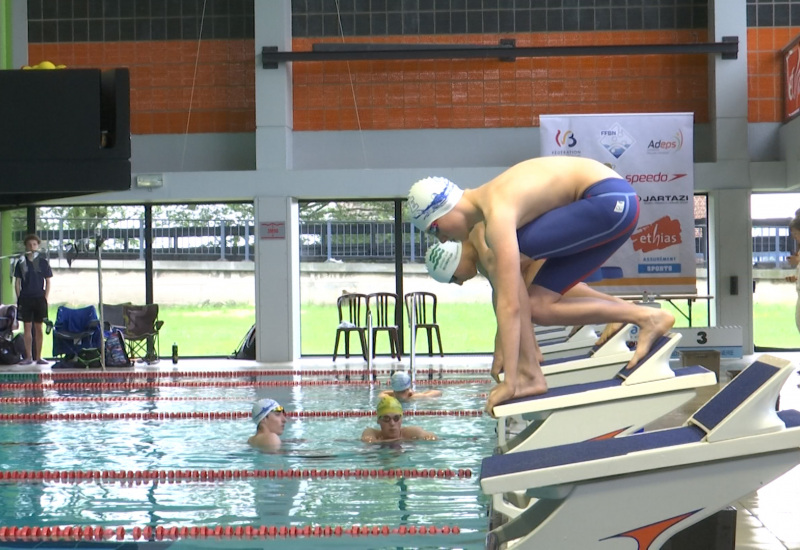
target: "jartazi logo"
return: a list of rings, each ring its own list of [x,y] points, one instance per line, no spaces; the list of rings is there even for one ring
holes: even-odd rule
[[[658,183],[669,182],[677,180],[687,176],[686,173],[671,174],[662,172],[656,173],[647,173],[631,174],[625,175],[625,179],[630,183]]]
[[[641,202],[646,203],[687,203],[689,200],[689,196],[684,194],[677,194],[675,195],[640,195],[639,198]]]

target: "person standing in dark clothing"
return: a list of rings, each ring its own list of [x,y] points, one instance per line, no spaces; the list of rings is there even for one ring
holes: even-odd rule
[[[29,234],[23,239],[26,251],[24,255],[16,265],[14,273],[15,281],[15,288],[18,304],[18,319],[23,322],[24,330],[25,356],[20,365],[29,365],[35,362],[41,366],[49,363],[41,357],[43,338],[42,322],[48,317],[48,299],[51,287],[52,270],[47,261],[39,252],[40,238],[34,234]]]

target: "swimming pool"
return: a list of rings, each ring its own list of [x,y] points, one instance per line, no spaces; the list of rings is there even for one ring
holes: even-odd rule
[[[415,401],[406,407],[405,425],[418,425],[439,435],[440,441],[368,446],[358,440],[364,428],[377,426],[373,413],[379,392],[387,388],[388,375],[380,376],[378,385],[328,376],[213,376],[207,374],[135,379],[122,372],[91,379],[84,371],[80,378],[46,379],[0,374],[0,478],[0,526],[51,528],[80,526],[105,531],[103,536],[116,541],[116,529],[124,528],[124,541],[178,537],[174,547],[263,548],[281,538],[281,548],[347,547],[351,548],[484,548],[488,502],[478,486],[480,460],[491,453],[496,441],[493,421],[480,413],[489,387],[484,374],[444,381],[442,398]],[[281,454],[264,454],[249,447],[245,441],[255,431],[248,414],[253,400],[271,396],[293,413],[284,433]],[[39,531],[28,547],[51,548],[37,540],[48,539]],[[10,531],[0,529],[0,548],[21,547],[2,540]],[[276,535],[256,532],[261,526],[274,527]],[[150,527],[153,533],[133,531]]]

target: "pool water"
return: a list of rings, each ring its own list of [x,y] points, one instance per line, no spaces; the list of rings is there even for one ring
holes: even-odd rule
[[[113,528],[215,526],[384,526],[459,526],[458,535],[281,540],[281,546],[291,548],[328,546],[354,548],[404,547],[482,548],[486,530],[488,500],[477,485],[481,460],[492,453],[496,440],[494,424],[487,416],[406,416],[403,424],[419,426],[438,435],[441,440],[369,445],[358,440],[365,427],[378,427],[374,417],[290,418],[284,433],[281,453],[261,453],[245,443],[256,429],[249,419],[200,420],[196,419],[141,420],[0,421],[0,471],[129,470],[276,470],[299,469],[334,470],[471,470],[472,477],[431,478],[417,477],[254,478],[180,482],[134,481],[0,481],[0,526],[48,526],[87,525]],[[168,387],[92,390],[59,387],[58,382],[35,389],[0,389],[0,414],[249,412],[254,399],[273,397],[289,411],[374,411],[382,385],[305,385],[316,378],[305,377],[254,377],[249,380],[302,381],[303,385],[268,387],[214,387],[211,379],[205,387]],[[481,409],[485,401],[485,377],[475,377],[475,383],[439,386],[445,394],[439,398],[413,401],[406,410],[464,411]],[[47,398],[46,402],[23,404],[8,401],[20,397]],[[173,545],[212,547],[214,543],[182,540]],[[98,401],[110,397],[145,397],[135,401]],[[257,548],[275,543],[268,539],[241,546]],[[95,400],[66,401],[73,397],[88,397]],[[17,381],[1,376],[0,383]]]

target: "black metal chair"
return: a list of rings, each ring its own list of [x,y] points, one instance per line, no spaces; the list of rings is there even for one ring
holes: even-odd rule
[[[333,362],[337,358],[340,336],[344,335],[345,357],[350,358],[350,335],[354,332],[358,334],[363,356],[366,361],[367,357],[366,324],[367,300],[367,295],[358,293],[349,293],[341,295],[337,300],[337,305],[339,321],[336,331],[335,344],[333,356]]]
[[[375,357],[376,353],[376,343],[378,332],[388,332],[391,356],[401,360],[401,351],[399,343],[399,329],[395,321],[395,316],[397,304],[397,294],[386,292],[380,292],[367,295],[367,310],[372,316],[372,356]]]
[[[428,344],[428,355],[433,356],[433,342],[432,337],[434,330],[436,335],[440,356],[444,357],[443,353],[440,329],[437,319],[437,297],[434,293],[422,291],[407,293],[404,297],[406,311],[409,321],[413,318],[415,322],[414,334],[415,344],[417,340],[417,331],[421,328],[426,331]]]

